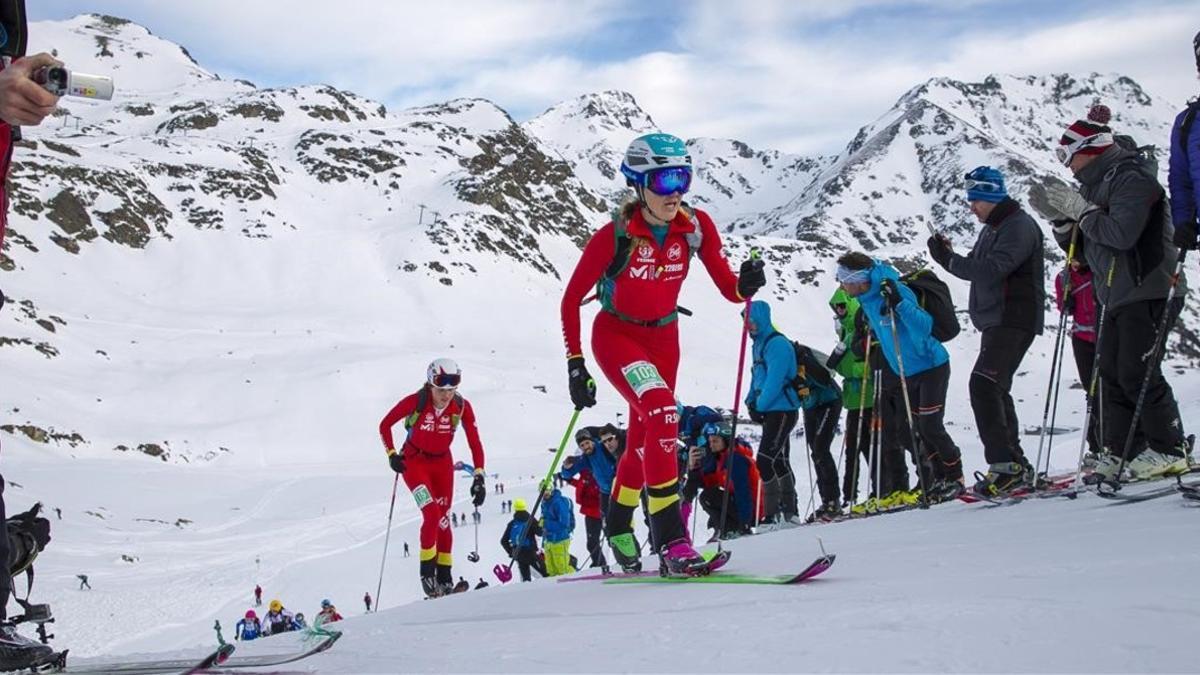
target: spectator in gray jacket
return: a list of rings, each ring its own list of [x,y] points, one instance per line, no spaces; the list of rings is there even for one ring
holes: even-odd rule
[[[972,250],[965,256],[954,253],[950,241],[942,234],[933,235],[927,242],[933,259],[954,276],[970,282],[969,312],[972,323],[981,333],[980,350],[970,378],[970,399],[989,469],[986,475],[979,477],[972,490],[987,497],[1005,494],[1033,480],[1032,469],[1019,442],[1020,427],[1010,391],[1014,375],[1036,335],[1043,333],[1044,321],[1043,237],[1037,224],[1007,192],[1003,174],[997,169],[981,165],[966,175],[965,182],[970,209],[982,225]]]
[[[1136,432],[1149,447],[1134,443],[1124,461],[1131,477],[1148,478],[1187,471],[1189,451],[1173,391],[1162,375],[1160,363],[1147,364],[1164,312],[1178,312],[1187,289],[1182,273],[1178,282],[1175,307],[1166,304],[1178,251],[1172,243],[1173,230],[1163,188],[1158,181],[1155,163],[1144,158],[1131,139],[1116,137],[1102,119],[1078,120],[1066,129],[1057,149],[1059,158],[1081,183],[1078,193],[1057,182],[1047,189],[1049,206],[1077,225],[1085,257],[1096,275],[1095,289],[1103,310],[1103,321],[1098,328],[1099,365],[1104,405],[1104,450],[1095,468],[1096,479],[1116,479],[1147,366],[1152,368]],[[1054,229],[1060,243],[1070,241],[1071,224]]]

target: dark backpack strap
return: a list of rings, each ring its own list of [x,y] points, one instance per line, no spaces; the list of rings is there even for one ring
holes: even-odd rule
[[[1200,98],[1189,104],[1188,109],[1185,115],[1180,128],[1180,137],[1184,155],[1186,161],[1190,163],[1191,159],[1188,154],[1188,141],[1193,124],[1198,113],[1200,113]]]
[[[627,224],[618,208],[612,214],[612,220],[614,227],[614,252],[613,257],[603,276],[603,280],[611,280],[616,278],[627,268],[630,258],[630,252],[632,245],[632,241],[627,232]]]

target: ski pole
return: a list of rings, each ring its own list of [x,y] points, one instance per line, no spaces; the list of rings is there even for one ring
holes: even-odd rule
[[[479,516],[478,507],[475,507],[472,516],[474,523],[474,548],[472,552],[468,554],[467,558],[470,562],[475,563],[479,562],[480,558],[478,551]]]
[[[749,333],[751,299],[747,298],[744,305],[743,317],[735,391],[731,429],[730,447],[726,449],[725,468],[725,475],[730,477],[732,460],[737,441],[737,429],[741,398],[746,347]],[[726,489],[723,493],[721,515],[718,525],[717,538],[717,553],[721,552],[723,547],[724,531],[727,514],[730,490]],[[760,256],[757,249],[751,249],[749,257],[753,260],[758,260]]]
[[[1051,415],[1052,397],[1056,416],[1057,396],[1057,382],[1061,381],[1062,358],[1067,312],[1063,311],[1071,300],[1072,292],[1070,270],[1074,256],[1079,227],[1077,222],[1073,228],[1065,265],[1062,273],[1064,278],[1062,308],[1060,312],[1050,376],[1048,381],[1044,411],[1039,438],[1038,451],[1034,465],[1033,488],[1036,492],[1039,483],[1043,450],[1047,435],[1046,424]],[[1047,451],[1047,467],[1049,463],[1049,451]]]
[[[1162,315],[1156,330],[1154,342],[1145,362],[1146,366],[1142,381],[1115,478],[1109,483],[1119,490],[1119,480],[1126,463],[1129,452],[1134,442],[1137,430],[1143,410],[1147,392],[1154,373],[1160,366],[1160,360],[1165,351],[1165,344],[1174,318],[1173,305],[1188,249],[1180,249],[1174,270],[1170,280],[1170,284]]]
[[[381,595],[381,591],[385,565],[390,538],[390,531],[393,517],[395,501],[400,474],[396,473],[395,475],[389,508],[385,538],[385,544],[380,569],[379,581],[377,586],[376,601],[376,608],[378,608]]]
[[[1098,384],[1099,380],[1099,369],[1104,323],[1109,302],[1103,302],[1101,306],[1097,321],[1095,351],[1092,372],[1087,392],[1087,406],[1086,410],[1077,463],[1077,470],[1072,485],[1071,494],[1077,493],[1082,481],[1083,462],[1091,419],[1095,411]],[[1115,273],[1116,260],[1115,255],[1111,262],[1106,278],[1106,290],[1111,291],[1112,283]]]
[[[882,369],[875,369],[874,374],[874,387],[873,394],[874,404],[871,422],[871,442],[875,479],[874,484],[875,510],[878,510],[879,501],[882,496],[881,492],[882,478],[882,430],[883,422],[882,409],[883,405],[882,388]]]
[[[918,456],[918,476],[922,489],[922,508],[929,508],[928,488],[925,477],[924,472],[920,470],[920,464],[925,456],[921,447],[913,420],[911,405],[902,355],[899,342],[895,307],[891,307],[889,312],[891,332],[893,339],[893,349],[896,357],[902,388],[906,418],[909,425],[910,437],[914,450]]]
[[[539,483],[538,494],[532,507],[529,512],[531,523],[536,516],[537,511],[543,500],[545,489],[549,484],[565,450],[581,412],[583,408],[575,408],[565,432],[561,440],[545,478]],[[532,527],[526,527],[521,534],[506,565],[497,564],[492,571],[503,584],[511,579],[511,568],[516,556],[525,537]]]

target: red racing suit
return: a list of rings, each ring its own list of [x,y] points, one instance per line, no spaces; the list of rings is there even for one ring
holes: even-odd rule
[[[626,450],[618,463],[611,499],[630,510],[638,504],[641,491],[645,486],[649,496],[648,511],[652,515],[678,502],[678,472],[675,448],[678,418],[674,393],[680,356],[677,320],[663,320],[676,310],[680,288],[691,267],[689,236],[700,230],[701,242],[696,254],[724,297],[734,303],[743,301],[737,290],[738,278],[729,267],[716,226],[707,214],[697,209],[694,222],[682,208],[672,221],[660,246],[638,208],[627,216],[626,235],[632,239],[628,264],[612,282],[607,303],[594,319],[591,344],[595,360],[609,381],[630,405]],[[616,226],[610,221],[591,237],[565,289],[560,309],[568,357],[582,355],[580,336],[580,305],[588,291],[600,281],[613,260],[616,247]],[[609,523],[610,533],[621,530],[621,524]]]
[[[409,429],[401,447],[406,466],[403,477],[422,513],[422,525],[420,529],[420,558],[423,569],[433,565],[450,567],[451,563],[452,533],[448,516],[453,499],[453,484],[454,464],[450,448],[456,429],[460,424],[465,430],[476,474],[484,473],[484,453],[470,402],[456,395],[446,408],[439,411],[434,408],[432,394],[425,394],[426,402],[423,410],[416,410],[422,394],[418,391],[399,401],[384,417],[378,429],[389,456],[396,447],[391,428],[403,420]]]

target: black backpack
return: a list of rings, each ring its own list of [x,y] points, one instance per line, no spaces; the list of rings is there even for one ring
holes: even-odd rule
[[[932,336],[940,342],[948,342],[957,336],[962,330],[956,314],[956,310],[948,286],[930,268],[922,268],[900,277],[900,281],[909,287],[917,297],[918,303],[933,318]]]
[[[828,360],[828,356],[796,341],[788,340],[792,346],[796,361],[797,369],[797,375],[789,384],[792,390],[801,398],[800,390],[807,389],[807,380],[811,379],[821,385],[832,388],[837,391],[840,398],[841,390],[832,373],[825,364]],[[768,342],[776,336],[782,336],[781,333],[776,332],[767,338]]]

